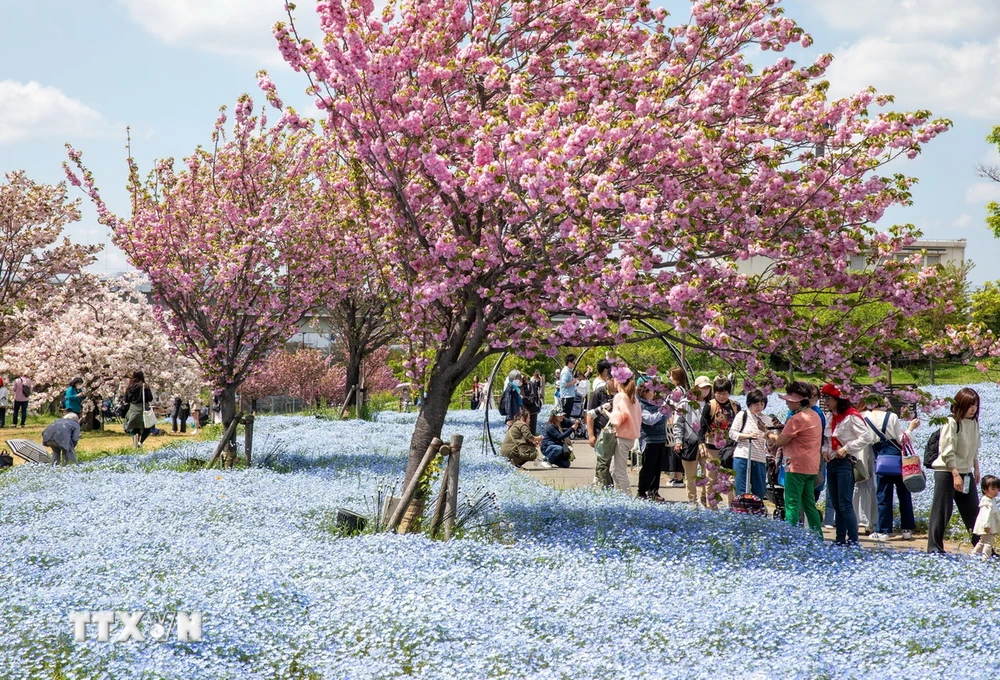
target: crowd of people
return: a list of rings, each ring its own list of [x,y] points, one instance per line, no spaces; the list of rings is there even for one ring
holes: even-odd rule
[[[906,423],[886,405],[855,405],[838,386],[791,382],[778,398],[788,407],[785,420],[764,414],[770,398],[758,389],[747,392],[743,409],[732,397],[734,387],[730,378],[698,376],[690,386],[684,369],[672,368],[665,383],[656,377],[639,376],[604,359],[599,361],[582,410],[578,391],[591,373],[577,371],[572,353],[557,377],[558,399],[540,436],[534,427],[540,407],[533,389],[525,390],[518,370],[510,373],[499,404],[509,426],[500,452],[517,467],[537,459],[543,467],[568,467],[572,458],[572,439],[584,436],[597,453],[594,486],[632,493],[627,468],[639,460],[637,498],[663,503],[659,491],[664,475],[670,487],[686,488],[687,502],[717,510],[724,499],[732,507],[739,494],[773,501],[786,522],[821,534],[824,526],[833,530],[835,545],[857,545],[861,531],[880,542],[893,537],[895,529],[894,503],[898,503],[901,538],[910,541],[916,527],[910,488],[904,482],[902,463],[905,451],[912,449],[910,434],[921,424],[917,418]],[[1000,490],[1000,477],[979,474],[979,395],[969,387],[956,393],[947,422],[933,438],[927,464],[935,482],[926,543],[928,552],[944,552],[945,532],[956,506],[978,554],[992,555],[995,535],[1000,528],[1000,511],[994,502]],[[821,515],[818,504],[822,497],[826,511]],[[528,384],[539,384],[537,373]],[[525,394],[532,394],[531,408]]]
[[[84,378],[77,377],[70,381],[58,400],[57,407],[61,409],[62,417],[46,426],[42,433],[43,444],[51,449],[53,462],[58,465],[76,463],[76,448],[79,441],[86,400],[93,399],[98,417],[106,422],[115,419],[120,419],[125,433],[130,434],[134,448],[141,448],[148,437],[162,432],[157,428],[158,417],[153,408],[155,396],[142,371],[135,371],[116,397],[99,398],[92,392],[84,391]],[[0,428],[6,427],[7,411],[13,401],[12,427],[26,428],[29,400],[35,387],[29,376],[21,375],[13,380],[9,387],[0,377]],[[193,417],[195,430],[208,424],[210,411],[207,406],[193,409],[190,401],[175,395],[169,413],[172,431],[186,433],[188,420]]]

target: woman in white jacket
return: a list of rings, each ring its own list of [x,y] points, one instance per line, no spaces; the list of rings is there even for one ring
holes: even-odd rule
[[[979,507],[977,486],[980,481],[979,451],[981,442],[979,423],[980,398],[976,390],[966,387],[957,392],[951,406],[951,415],[940,430],[938,456],[933,463],[934,477],[934,490],[928,524],[928,553],[944,553],[944,536],[956,505],[966,529],[970,532],[973,547],[978,543],[978,537],[973,531]]]
[[[752,390],[746,397],[746,408],[735,417],[730,429],[730,438],[735,442],[734,461],[735,480],[733,491],[737,494],[747,493],[747,477],[749,473],[751,493],[762,499],[766,496],[766,483],[767,427],[760,415],[767,406],[767,397],[759,390]]]
[[[827,482],[830,486],[830,496],[834,503],[836,534],[835,545],[858,545],[858,522],[853,503],[855,483],[853,469],[853,462],[865,461],[867,448],[874,442],[874,435],[861,416],[848,399],[844,398],[840,389],[831,384],[825,384],[821,391],[826,400],[826,406],[832,417],[827,421],[827,435],[831,442],[831,450],[825,454],[827,459]]]

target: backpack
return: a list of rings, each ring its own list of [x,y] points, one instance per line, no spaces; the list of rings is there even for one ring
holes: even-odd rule
[[[31,393],[31,385],[24,382],[25,381],[20,380],[19,381],[21,385],[21,390],[25,398],[30,397]]]
[[[537,412],[541,409],[540,386],[529,380],[522,385],[522,401],[524,406],[533,412]]]
[[[939,449],[941,428],[932,433],[926,445],[924,454],[923,463],[926,468],[932,468],[933,464],[940,454]]]
[[[508,386],[501,396],[498,406],[498,409],[501,415],[507,417],[513,417],[518,414],[513,413],[515,404],[514,394],[512,388]]]

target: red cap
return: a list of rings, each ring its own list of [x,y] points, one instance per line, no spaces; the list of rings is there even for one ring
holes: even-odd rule
[[[821,390],[821,393],[826,396],[837,398],[842,398],[842,393],[840,389],[831,383],[825,384]]]

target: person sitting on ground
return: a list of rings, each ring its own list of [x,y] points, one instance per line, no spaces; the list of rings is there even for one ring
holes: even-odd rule
[[[77,414],[70,410],[66,410],[65,415],[47,426],[43,431],[42,436],[43,445],[48,446],[52,451],[53,465],[61,465],[73,464],[77,462],[75,450],[80,438],[81,432]]]
[[[502,456],[508,458],[515,467],[520,468],[527,462],[536,460],[538,456],[538,446],[540,439],[531,435],[529,423],[531,414],[523,407],[518,414],[516,419],[512,421],[502,444],[500,452]]]
[[[566,421],[565,414],[559,409],[555,409],[551,414],[547,424],[544,429],[541,441],[541,451],[544,459],[541,464],[545,467],[570,467],[570,455],[566,448],[569,439],[573,433],[572,427],[562,428]]]

